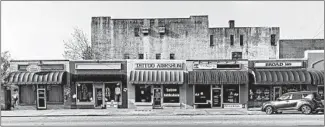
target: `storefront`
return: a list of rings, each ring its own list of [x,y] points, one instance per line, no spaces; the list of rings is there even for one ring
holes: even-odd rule
[[[5,80],[6,85],[16,86],[17,90],[10,92],[13,94],[18,94],[17,104],[14,109],[55,109],[70,108],[69,97],[69,75],[67,74],[69,71],[69,64],[68,60],[15,60],[10,62],[11,66],[10,69],[11,73],[9,75]]]
[[[311,84],[311,77],[309,73],[306,68],[306,61],[302,60],[261,60],[259,61],[250,61],[250,68],[253,70],[252,73],[254,80],[249,87],[249,101],[252,106],[261,106],[262,103],[266,101],[275,100],[283,94],[288,92],[303,91],[310,90],[314,88]]]
[[[247,69],[248,61],[246,60],[235,61],[233,60],[187,60],[188,74],[188,81],[189,87],[192,91],[192,96],[193,100],[192,100],[194,107],[201,108],[244,108],[247,101],[248,81],[248,67]]]
[[[184,73],[186,68],[185,65],[185,61],[177,60],[128,60],[128,68],[129,82],[128,86],[129,90],[128,94],[129,96],[129,101],[133,104],[136,109],[141,106],[151,108],[151,106],[154,108],[177,107],[180,108],[182,104],[186,104],[186,87],[184,84]]]
[[[317,70],[311,69],[309,70],[308,70],[311,76],[312,80],[312,84],[317,87],[317,91],[320,96],[321,96],[323,100],[324,98],[324,70]]]
[[[305,51],[305,57],[308,61],[308,70],[311,75],[312,80],[312,84],[316,87],[315,90],[317,89],[318,92],[321,96],[323,100],[324,98],[324,50],[309,50]]]
[[[72,108],[96,108],[100,109],[113,108],[127,108],[127,96],[126,73],[126,61],[113,60],[111,61],[96,61],[85,60],[81,61],[70,61],[70,66],[72,75],[71,86],[72,91],[73,95]]]

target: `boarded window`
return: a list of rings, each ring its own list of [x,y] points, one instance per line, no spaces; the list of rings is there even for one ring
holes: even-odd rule
[[[213,35],[210,35],[210,46],[214,46]]]
[[[63,103],[63,89],[62,85],[49,85],[47,88],[47,102],[54,103]]]
[[[156,59],[161,59],[161,54],[156,54]]]
[[[175,54],[171,53],[173,54],[170,54],[170,59],[173,60],[175,59]]]
[[[276,41],[275,40],[276,36],[277,35],[273,34],[271,36],[271,44],[272,46],[276,46]]]
[[[243,35],[240,35],[240,46],[243,46]]]
[[[230,35],[230,45],[234,45],[234,35]]]
[[[144,54],[138,54],[138,59],[144,59]]]
[[[20,93],[19,96],[20,94],[19,99],[20,101],[19,102],[23,105],[32,105],[36,104],[36,91],[34,91],[35,87],[36,86],[30,85],[21,85],[19,88]]]
[[[139,28],[135,28],[134,31],[134,33],[135,37],[139,37],[140,28],[139,30]]]

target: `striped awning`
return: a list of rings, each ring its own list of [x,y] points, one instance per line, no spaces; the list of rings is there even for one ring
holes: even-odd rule
[[[307,70],[293,69],[291,70],[256,70],[254,71],[255,77],[255,84],[258,85],[279,85],[298,84],[311,84],[311,77]]]
[[[315,85],[324,85],[324,70],[308,70],[309,74],[310,73],[312,80],[312,84]]]
[[[184,80],[184,71],[174,71],[156,70],[135,70],[130,72],[130,82],[134,84],[183,84]]]
[[[15,84],[19,85],[24,84],[61,84],[65,73],[64,71],[50,71],[46,72],[36,72],[38,73],[30,72],[14,72],[10,73],[8,77],[6,79],[6,83],[9,84]]]
[[[188,83],[191,84],[244,84],[248,83],[248,72],[246,71],[191,71],[189,72]]]

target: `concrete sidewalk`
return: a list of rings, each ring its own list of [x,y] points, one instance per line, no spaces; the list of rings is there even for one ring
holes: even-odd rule
[[[4,117],[31,117],[52,116],[162,116],[183,115],[259,115],[264,114],[262,115],[266,114],[260,111],[249,111],[246,109],[161,109],[145,110],[123,109],[61,109],[59,110],[25,110],[5,111],[1,111],[1,116]]]

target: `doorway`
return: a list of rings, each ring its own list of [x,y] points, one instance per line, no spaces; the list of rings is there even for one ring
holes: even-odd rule
[[[282,88],[280,87],[274,87],[273,90],[273,100],[275,100],[281,96],[282,94]]]
[[[103,97],[101,96],[103,96],[102,92],[102,88],[97,88],[95,89],[95,93],[96,97],[95,95],[95,101],[96,107],[102,107],[103,105]]]
[[[222,108],[221,107],[222,104],[221,103],[222,93],[221,88],[213,88],[212,91],[212,107]]]
[[[153,108],[162,108],[162,92],[161,88],[153,88],[153,96],[154,94],[153,99]]]

